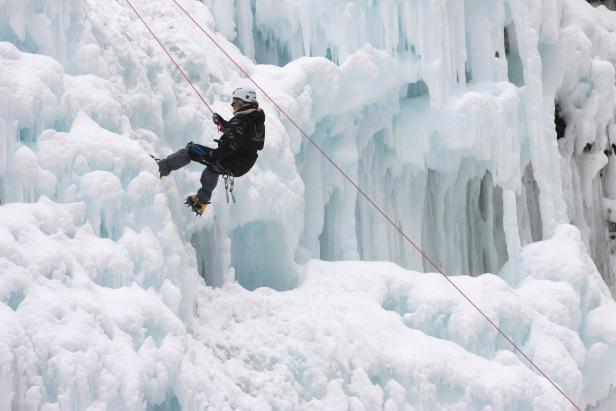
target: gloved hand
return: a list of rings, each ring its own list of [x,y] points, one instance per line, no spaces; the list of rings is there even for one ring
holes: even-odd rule
[[[223,132],[225,127],[226,122],[218,113],[214,113],[212,117],[212,121],[218,126],[219,131]]]
[[[216,124],[224,123],[225,122],[223,118],[218,113],[214,113],[212,117],[212,121]]]
[[[159,172],[161,178],[170,174],[172,170],[169,165],[167,160],[166,159],[162,159],[158,161]]]

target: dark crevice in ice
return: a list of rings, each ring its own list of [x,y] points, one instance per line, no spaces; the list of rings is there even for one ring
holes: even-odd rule
[[[525,203],[522,205],[525,206],[528,218],[527,223],[530,229],[532,243],[543,239],[543,226],[541,213],[539,203],[539,198],[540,192],[539,187],[534,177],[534,171],[531,163],[526,166],[522,179],[524,196],[525,196]]]
[[[421,97],[430,97],[429,89],[426,83],[422,80],[418,80],[418,81],[408,84],[407,89],[406,98],[411,99]]]
[[[508,66],[508,78],[510,82],[520,87],[524,86],[523,64],[519,54],[516,35],[516,29],[514,23],[512,23],[505,27],[504,36],[504,46],[507,58]]]
[[[559,103],[555,103],[555,112],[554,116],[555,120],[555,128],[557,136],[557,140],[565,137],[565,134],[567,125],[563,111]]]
[[[324,226],[320,236],[319,235],[320,251],[320,259],[327,261],[334,261],[343,259],[342,250],[337,250],[337,241],[336,234],[339,225],[336,220],[337,212],[341,207],[340,190],[336,189],[332,194],[329,201],[325,206],[324,221]]]
[[[449,274],[460,274],[477,275],[488,272],[497,273],[508,258],[505,235],[502,222],[503,212],[502,189],[494,185],[491,174],[487,172],[477,175],[472,163],[461,167],[457,179],[452,179],[434,170],[428,170],[422,228],[422,242],[426,253],[444,270]],[[432,271],[436,269],[428,262],[424,261],[424,271]],[[461,198],[463,207],[457,206]],[[465,250],[459,253],[455,250]]]
[[[466,241],[468,274],[475,275],[487,272],[497,273],[508,259],[504,230],[502,222],[503,212],[502,189],[493,183],[491,174],[488,170],[481,178],[473,178],[467,181],[466,188]]]

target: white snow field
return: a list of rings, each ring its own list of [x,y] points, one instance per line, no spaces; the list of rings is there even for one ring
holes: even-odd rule
[[[192,141],[212,146],[218,134],[208,111],[124,0],[0,0],[0,411],[349,410],[484,410],[616,410],[616,234],[616,194],[615,117],[616,12],[578,0],[177,0],[377,204],[451,276],[451,281],[468,295],[573,402],[551,385],[438,273],[389,225],[259,91],[258,96],[266,115],[266,144],[253,170],[235,181],[238,204],[227,204],[221,181],[204,216],[197,219],[182,203],[198,187],[202,166],[191,165],[161,180],[150,154],[167,155]],[[230,93],[238,86],[251,85],[171,0],[130,0],[216,111],[230,118]]]

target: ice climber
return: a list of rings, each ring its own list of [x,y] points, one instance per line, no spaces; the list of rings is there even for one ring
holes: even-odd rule
[[[255,91],[250,88],[242,87],[236,89],[232,94],[232,106],[234,116],[228,121],[224,120],[219,114],[214,113],[212,119],[223,133],[219,140],[215,140],[219,146],[215,149],[191,142],[184,148],[158,161],[160,177],[167,176],[173,171],[181,168],[189,164],[191,160],[206,165],[200,179],[201,187],[196,194],[188,196],[185,203],[199,216],[204,212],[211,199],[212,193],[216,186],[220,175],[232,177],[239,177],[248,172],[256,162],[258,156],[257,152],[262,149],[264,145],[265,129],[264,124],[265,116],[258,104]]]

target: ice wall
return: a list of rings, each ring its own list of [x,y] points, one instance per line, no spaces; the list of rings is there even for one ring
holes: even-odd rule
[[[611,160],[610,138],[614,114],[614,65],[612,29],[615,17],[608,9],[573,0],[465,2],[406,1],[301,3],[254,0],[234,3],[237,29],[226,36],[258,63],[288,64],[287,70],[297,70],[300,55],[321,56],[331,60],[330,76],[309,82],[310,90],[298,95],[320,96],[301,103],[311,116],[304,125],[388,212],[411,235],[450,272],[494,272],[523,245],[549,236],[556,224],[569,221],[579,227],[595,261],[610,287],[614,286],[614,267],[611,261],[610,212]],[[400,241],[397,233],[375,219],[371,209],[360,199],[351,202],[352,191],[338,178],[301,165],[320,161],[309,145],[302,145],[296,156],[302,178],[306,183],[306,219],[300,249],[311,256],[332,259],[362,258],[392,260],[409,267],[422,268],[423,262]],[[352,72],[357,56],[378,53],[395,64],[381,76]],[[555,128],[556,104],[567,131],[557,140]],[[373,102],[374,92],[383,97]]]
[[[440,384],[449,373],[423,373],[433,362],[419,364],[402,349],[400,356],[383,356],[368,344],[381,332],[380,321],[362,328],[363,318],[379,318],[394,328],[400,348],[418,341],[419,331],[439,340],[436,358],[451,352],[444,338],[472,352],[467,336],[447,326],[437,330],[430,325],[451,315],[453,297],[435,312],[432,299],[411,307],[425,293],[409,294],[403,274],[389,280],[389,269],[341,264],[349,290],[362,296],[341,303],[336,276],[310,282],[321,263],[301,265],[313,257],[325,260],[387,260],[422,271],[426,265],[267,101],[259,96],[267,116],[267,144],[254,170],[236,182],[237,205],[226,205],[220,186],[205,217],[196,220],[182,205],[183,197],[197,188],[201,168],[193,165],[160,182],[148,153],[167,154],[192,140],[209,145],[217,135],[209,114],[123,1],[0,0],[0,301],[0,357],[0,380],[10,378],[12,385],[0,384],[0,406],[30,409],[44,402],[74,410],[82,407],[128,409],[221,406],[245,408],[303,404],[314,409],[335,405],[446,407],[500,406],[512,398],[519,410],[538,400],[523,389],[502,387],[505,397],[492,398],[491,382],[466,376],[455,381],[454,397]],[[510,330],[522,339],[531,326],[541,335],[527,345],[549,358],[551,332],[567,341],[559,348],[572,373],[558,374],[559,361],[548,362],[561,382],[586,405],[607,398],[613,375],[614,346],[610,320],[614,305],[585,255],[588,249],[609,286],[614,286],[612,254],[616,248],[616,164],[614,160],[614,14],[575,0],[413,1],[344,1],[310,2],[250,0],[183,0],[183,4],[281,105],[391,217],[451,274],[497,272],[509,260],[513,261],[501,274],[509,284],[491,275],[462,282],[527,292],[522,300],[512,297],[512,307],[538,302],[523,324]],[[169,1],[135,1],[136,5],[217,111],[229,117],[229,93],[245,80]],[[528,369],[507,353],[476,350],[466,364],[480,364],[498,375],[503,367],[515,367],[513,382],[531,378]],[[528,248],[521,261],[548,253],[551,258],[537,274],[541,287],[527,279],[517,258],[526,244],[550,239],[556,230],[556,241]],[[299,335],[314,338],[313,357],[296,357],[306,349],[291,337],[299,334],[293,319],[303,315],[306,305],[327,300],[327,308],[302,317]],[[369,349],[356,361],[338,362],[339,346],[354,346],[358,328]],[[549,407],[562,399],[535,378],[531,388]],[[304,290],[276,294],[264,288],[252,294],[232,284],[234,279],[250,290],[264,285],[284,291],[303,284]],[[553,270],[559,252],[575,249],[569,265]],[[397,377],[388,381],[386,363],[396,358]],[[278,396],[280,380],[292,388],[282,403]],[[346,272],[354,267],[365,274],[365,284]],[[556,228],[570,221],[581,231],[581,244],[574,229]],[[370,306],[365,315],[353,316],[356,304]],[[499,345],[491,329],[483,344]],[[419,338],[424,348],[436,343],[430,338]],[[501,301],[487,301],[497,314]],[[555,302],[562,313],[538,297]],[[284,317],[295,297],[299,303]]]
[[[236,48],[231,51],[348,173],[448,272],[461,273],[495,272],[525,244],[545,238],[557,223],[570,222],[578,226],[607,284],[614,284],[609,231],[611,168],[608,132],[613,116],[611,11],[575,1],[462,3],[380,2],[281,3],[276,7],[266,0],[234,2],[204,1],[204,5],[187,3],[198,19],[238,45],[243,53],[260,63],[290,63],[283,68],[253,65]],[[120,2],[90,8],[94,3],[65,2],[58,8],[34,2],[5,1],[2,39],[25,51],[47,55],[36,90],[31,83],[27,100],[5,96],[4,113],[6,136],[4,158],[10,158],[21,142],[33,146],[45,127],[67,132],[79,109],[107,130],[136,137],[145,150],[165,154],[192,140],[210,144],[216,136],[206,112],[157,47]],[[391,260],[413,269],[429,268],[372,210],[265,100],[269,144],[254,172],[239,183],[238,195],[259,206],[220,206],[206,222],[190,225],[184,235],[198,249],[200,273],[214,286],[235,275],[246,284],[291,288],[296,275],[281,274],[277,267],[290,267],[309,258]],[[212,46],[204,45],[198,30],[173,25],[183,15],[170,6],[161,18],[151,22],[218,111],[228,116],[227,93],[243,80]],[[249,267],[250,260],[233,250],[233,240],[245,232],[254,238],[282,235],[285,250],[278,260],[233,274],[230,268]],[[2,185],[4,201],[34,200],[41,189]],[[172,178],[182,195],[194,189],[199,174],[196,167]],[[556,102],[565,126],[558,143],[554,124]],[[265,242],[255,240],[248,246],[258,254],[267,253]],[[11,180],[13,167],[6,160],[4,180]],[[19,58],[32,70],[29,54]],[[21,77],[10,75],[12,85]],[[26,108],[40,106],[40,112]],[[305,59],[305,55],[325,57]]]
[[[3,93],[0,118],[1,196],[3,203],[18,201],[35,201],[42,193],[58,201],[87,201],[97,195],[107,195],[106,189],[91,188],[91,195],[77,188],[88,185],[84,178],[90,171],[103,170],[120,174],[108,201],[103,198],[91,214],[92,224],[98,227],[103,215],[114,216],[113,227],[118,237],[127,224],[118,204],[122,202],[137,207],[132,198],[124,196],[133,179],[142,171],[154,172],[155,167],[147,153],[165,155],[193,140],[210,145],[217,134],[209,119],[211,115],[195,96],[124,2],[60,2],[55,8],[46,2],[3,1],[0,31],[3,70],[0,79],[5,90],[16,91]],[[282,126],[274,114],[268,120],[270,145],[264,161],[237,188],[236,194],[246,205],[239,209],[226,206],[221,195],[217,212],[196,222],[182,209],[182,197],[199,187],[200,167],[191,167],[158,187],[169,198],[173,220],[183,228],[182,238],[193,242],[199,251],[198,266],[210,285],[221,285],[230,275],[231,266],[246,266],[250,259],[232,251],[232,241],[236,228],[254,222],[288,246],[282,251],[278,251],[258,273],[237,273],[238,277],[254,275],[263,277],[270,267],[279,267],[287,277],[267,283],[279,282],[278,288],[287,288],[294,283],[293,255],[302,227],[284,224],[301,209],[300,196],[303,191]],[[161,33],[181,65],[187,70],[217,111],[229,117],[228,95],[242,79],[212,48],[205,48],[198,32],[183,26],[169,29],[181,19],[176,8],[167,5],[164,17],[150,21],[156,31]],[[100,132],[84,127],[75,129],[75,118],[84,118],[78,124],[90,121],[110,132],[104,135],[114,139],[124,138],[140,147],[141,157],[126,162],[103,140],[90,141]],[[71,148],[78,143],[66,143],[72,150],[62,153],[62,160],[54,159],[40,139],[44,129],[70,133],[85,142],[80,149]],[[187,5],[196,18],[212,25],[213,19],[208,9],[197,3]],[[257,252],[266,249],[267,242],[258,241],[250,246]],[[141,12],[150,17],[156,6],[143,4]],[[246,64],[246,60],[235,50],[235,57]],[[254,193],[258,195],[258,207],[250,207],[256,200]],[[275,162],[266,158],[283,159]],[[55,135],[48,131],[46,137]]]

